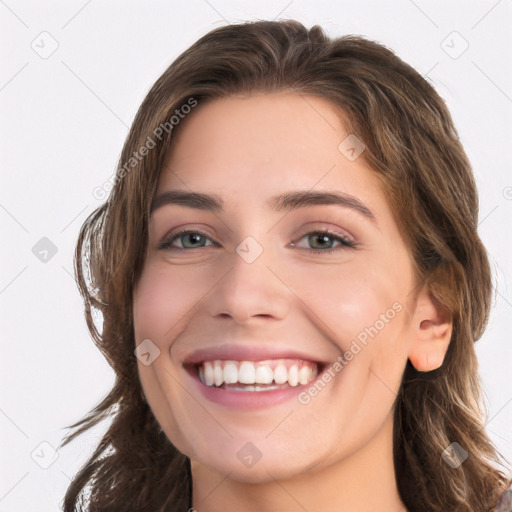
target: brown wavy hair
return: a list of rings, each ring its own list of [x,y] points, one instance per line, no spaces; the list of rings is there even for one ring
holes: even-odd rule
[[[105,398],[67,433],[62,446],[104,419],[111,423],[93,454],[72,480],[63,502],[64,512],[86,511],[109,512],[129,509],[133,512],[157,512],[187,510],[191,503],[190,460],[171,444],[145,401],[137,371],[132,311],[132,290],[141,273],[147,244],[150,207],[173,134],[180,124],[170,127],[169,121],[184,105],[234,95],[287,91],[326,98],[342,110],[347,130],[362,139],[367,147],[363,155],[384,184],[387,199],[412,254],[418,283],[426,283],[433,299],[453,317],[453,335],[442,367],[429,373],[418,372],[408,361],[395,403],[393,444],[396,481],[400,497],[410,512],[489,512],[508,483],[503,457],[496,451],[485,430],[486,413],[473,343],[481,337],[487,322],[492,298],[492,278],[486,251],[477,233],[478,197],[471,168],[445,103],[426,80],[385,46],[355,35],[329,39],[318,25],[308,29],[295,20],[252,22],[218,28],[204,35],[170,65],[150,90],[137,113],[122,150],[110,197],[88,217],[81,229],[75,252],[75,275],[85,306],[85,318],[93,339],[115,372],[115,384]],[[442,452],[455,441],[470,455],[457,470],[442,460]],[[98,312],[104,317],[100,328],[93,318]],[[151,143],[155,145],[140,158],[141,148]]]

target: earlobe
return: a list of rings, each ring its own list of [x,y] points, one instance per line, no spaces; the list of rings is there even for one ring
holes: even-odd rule
[[[441,308],[430,295],[426,289],[422,289],[418,295],[415,310],[412,319],[412,340],[409,353],[409,359],[411,363],[417,371],[428,372],[437,369],[442,365],[451,340],[453,329],[453,322],[450,314]]]
[[[409,355],[409,359],[411,363],[417,371],[424,372],[429,372],[437,369],[441,367],[443,363],[446,350],[440,350],[439,345],[438,347],[414,352]]]

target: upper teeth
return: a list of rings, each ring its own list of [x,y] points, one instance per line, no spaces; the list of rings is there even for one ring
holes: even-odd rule
[[[224,384],[273,384],[283,384],[287,382],[290,386],[305,385],[312,381],[317,375],[317,363],[299,360],[281,359],[255,362],[251,361],[217,360],[211,361],[206,361],[199,365],[199,379],[208,386],[220,386]]]

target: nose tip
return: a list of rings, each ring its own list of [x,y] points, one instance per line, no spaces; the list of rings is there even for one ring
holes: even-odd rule
[[[219,318],[226,319],[230,318],[237,323],[245,323],[254,318],[267,319],[281,319],[285,317],[289,308],[289,291],[269,268],[261,255],[249,264],[244,257],[249,254],[254,257],[255,252],[251,241],[246,241],[248,251],[242,256],[235,254],[232,267],[216,288],[211,298],[211,314]]]

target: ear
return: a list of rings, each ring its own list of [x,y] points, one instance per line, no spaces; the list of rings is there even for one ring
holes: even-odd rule
[[[428,372],[436,369],[441,366],[449,346],[453,330],[453,321],[451,315],[440,307],[430,295],[424,286],[418,294],[415,309],[412,316],[411,329],[411,334],[412,338],[408,356],[411,363],[417,371]]]

